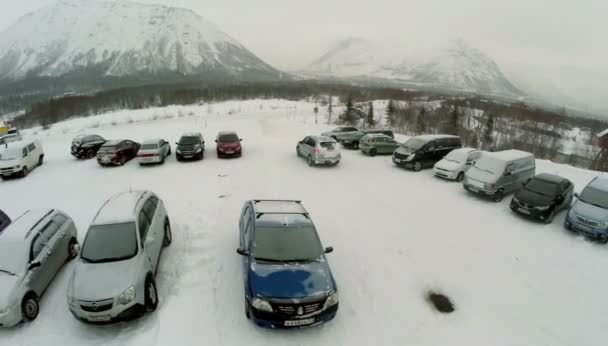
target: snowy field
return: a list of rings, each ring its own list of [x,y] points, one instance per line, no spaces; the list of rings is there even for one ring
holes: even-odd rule
[[[31,208],[60,208],[75,219],[81,241],[96,211],[110,195],[129,189],[152,189],[164,199],[174,226],[174,244],[163,253],[157,279],[161,303],[156,312],[134,321],[110,326],[92,326],[76,321],[68,311],[65,290],[74,262],[64,268],[42,299],[39,319],[10,330],[0,330],[0,346],[75,345],[407,345],[503,345],[508,346],[607,345],[608,318],[608,275],[608,248],[567,232],[561,226],[566,213],[560,214],[552,225],[539,224],[511,214],[508,198],[498,204],[470,196],[458,184],[433,178],[431,170],[415,173],[394,167],[389,156],[367,157],[358,152],[344,150],[341,165],[330,168],[311,168],[295,155],[296,142],[306,135],[326,131],[327,125],[314,125],[313,103],[271,100],[122,112],[69,121],[37,133],[46,151],[46,163],[24,179],[0,182],[0,207],[13,217]],[[340,290],[340,309],[335,320],[321,327],[291,331],[264,330],[255,326],[244,317],[241,258],[234,252],[238,245],[238,216],[245,200],[256,198],[301,199],[315,221],[324,245],[337,249],[328,258]],[[182,132],[200,130],[207,140],[206,158],[201,162],[178,163],[172,156],[164,166],[140,167],[134,160],[123,167],[100,168],[94,160],[78,161],[69,155],[71,138],[80,133],[96,133],[109,138],[124,137],[138,141],[160,136],[174,143]],[[241,159],[220,160],[215,157],[214,137],[219,130],[235,130],[243,137],[244,155]],[[579,192],[597,173],[539,160],[538,171],[562,174],[574,181]],[[457,312],[443,316],[430,308],[423,295],[429,290],[437,290],[452,297]]]

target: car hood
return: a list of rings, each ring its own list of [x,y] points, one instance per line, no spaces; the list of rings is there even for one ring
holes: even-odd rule
[[[219,142],[218,145],[218,147],[225,148],[237,148],[240,146],[240,142]]]
[[[462,168],[463,166],[462,164],[452,161],[450,161],[443,159],[442,160],[436,163],[434,167],[448,171],[456,171]]]
[[[547,206],[551,205],[555,198],[554,196],[547,196],[539,194],[523,188],[516,193],[515,197],[521,202],[528,205],[535,206]]]
[[[178,145],[177,148],[178,150],[183,151],[192,151],[196,149],[202,145],[198,144],[190,144],[188,145]]]
[[[323,132],[321,135],[321,136],[330,137],[333,135],[335,135],[335,132],[331,131],[326,131],[328,132]]]
[[[580,200],[576,200],[572,206],[572,210],[578,215],[595,221],[604,222],[608,222],[608,210],[586,203]]]
[[[254,296],[289,299],[302,298],[328,292],[335,290],[334,282],[328,264],[324,261],[301,264],[288,265],[286,264],[273,264],[253,263],[249,272],[249,280]]]
[[[399,146],[395,151],[395,152],[400,154],[409,156],[410,155],[415,153],[416,151],[409,148],[403,147],[404,146]]]
[[[74,297],[79,300],[101,300],[115,297],[135,283],[137,270],[140,264],[139,257],[137,256],[133,258],[125,261],[105,263],[87,263],[80,260],[77,264],[72,279]]]
[[[467,172],[465,177],[470,178],[480,182],[486,183],[490,183],[490,184],[494,183],[498,180],[498,176],[495,175],[491,173],[484,171],[473,166]]]
[[[13,298],[13,294],[16,287],[20,279],[20,276],[14,276],[0,271],[0,309],[6,308],[10,306],[14,303]]]
[[[13,159],[9,160],[1,160],[0,163],[0,168],[11,167],[16,166],[20,166],[21,164],[21,160],[17,159]]]

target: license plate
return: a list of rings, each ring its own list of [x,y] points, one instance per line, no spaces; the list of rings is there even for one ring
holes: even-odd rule
[[[101,316],[92,316],[88,317],[88,320],[92,322],[106,322],[111,320],[111,316],[109,315],[103,315]]]
[[[284,325],[288,327],[299,326],[309,325],[314,323],[314,318],[308,318],[310,319],[294,320],[285,321]]]
[[[477,193],[480,191],[474,187],[469,186],[469,191],[476,193]]]
[[[523,214],[527,215],[531,215],[531,212],[529,210],[522,208],[518,208],[518,211]]]
[[[234,151],[226,151],[226,154],[234,154]]]
[[[194,156],[190,155],[185,155],[182,157],[187,158],[191,158]]]
[[[483,183],[472,180],[470,180],[469,183],[474,186],[478,188],[483,188],[484,186],[484,184]]]
[[[580,224],[576,224],[575,227],[578,230],[584,232],[590,233],[592,232],[592,228],[588,226]]]

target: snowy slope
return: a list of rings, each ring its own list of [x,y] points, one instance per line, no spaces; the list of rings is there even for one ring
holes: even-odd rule
[[[323,76],[348,77],[359,77],[363,76],[385,78],[433,87],[509,96],[517,96],[524,94],[511,84],[494,61],[482,52],[468,45],[462,40],[455,40],[432,49],[415,46],[392,46],[363,39],[348,39],[331,48],[326,54],[304,69],[304,73]]]
[[[601,297],[608,289],[608,277],[597,268],[608,268],[608,248],[563,231],[564,212],[558,215],[553,225],[540,224],[512,215],[507,202],[495,203],[472,197],[457,184],[436,179],[429,170],[415,173],[396,168],[388,157],[368,157],[354,151],[343,151],[343,161],[335,168],[311,168],[295,155],[295,143],[306,135],[322,133],[328,126],[314,124],[313,103],[267,100],[163,108],[115,113],[56,124],[49,131],[37,132],[48,154],[44,165],[24,179],[0,182],[0,208],[15,216],[29,208],[50,207],[63,209],[75,219],[81,241],[99,206],[112,194],[129,189],[152,189],[164,199],[173,225],[173,244],[162,255],[157,281],[161,301],[156,312],[135,321],[109,326],[89,326],[76,321],[68,312],[65,291],[74,262],[63,269],[42,299],[39,319],[14,329],[0,331],[0,345],[23,346],[55,345],[154,346],[168,345],[333,346],[373,345],[392,346],[436,346],[440,345],[507,346],[605,345],[607,300]],[[337,249],[328,257],[340,291],[340,309],[336,320],[325,326],[297,331],[276,331],[259,329],[246,320],[243,310],[242,259],[236,255],[238,218],[244,201],[253,198],[301,198],[315,222],[324,245]],[[201,130],[208,141],[220,130],[236,129],[243,138],[244,157],[233,160],[217,160],[211,145],[203,162],[178,163],[171,156],[164,166],[140,167],[134,162],[118,168],[100,168],[95,161],[77,161],[67,154],[72,136],[84,132],[95,132],[110,138],[128,137],[137,140],[162,136],[173,143],[183,131]],[[538,171],[562,174],[574,181],[579,192],[597,173],[538,160]],[[453,299],[457,311],[449,316],[431,311],[423,295],[429,289],[442,291]],[[134,123],[104,126],[106,119],[118,119],[130,115]]]
[[[95,0],[59,0],[50,5],[23,17],[0,35],[0,79],[12,80],[35,76],[61,76],[71,72],[87,72],[109,76],[123,76],[169,72],[184,74],[197,74],[212,71],[223,71],[234,74],[250,71],[272,73],[276,71],[214,25],[190,10],[157,5],[147,5],[124,0],[113,1]]]

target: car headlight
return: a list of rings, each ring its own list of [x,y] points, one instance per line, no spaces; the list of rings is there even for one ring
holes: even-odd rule
[[[537,206],[533,208],[540,211],[545,211],[549,209],[552,206]]]
[[[258,310],[270,312],[273,312],[273,310],[269,302],[259,298],[254,298],[251,305],[256,309]]]
[[[183,153],[182,152],[180,149],[176,149],[176,153],[179,154]]]
[[[335,305],[339,303],[339,296],[338,292],[333,292],[335,293],[330,294],[325,303],[324,308],[328,308]]]
[[[202,151],[202,149],[203,148],[199,147],[195,150],[195,153],[198,153]]]
[[[489,183],[485,183],[484,186],[484,188],[489,190],[494,189],[494,184]]]
[[[608,230],[608,221],[602,223],[603,227],[603,228],[607,228]]]
[[[414,159],[415,158],[415,154],[410,154],[406,159],[406,161],[410,161]]]
[[[576,215],[573,209],[569,209],[571,210],[569,211],[567,217],[573,219],[577,216]]]
[[[131,286],[120,294],[118,297],[118,304],[121,305],[126,305],[133,301],[135,299],[136,295],[135,288]]]
[[[513,202],[518,203],[519,203],[519,201],[515,195],[512,200]]]

